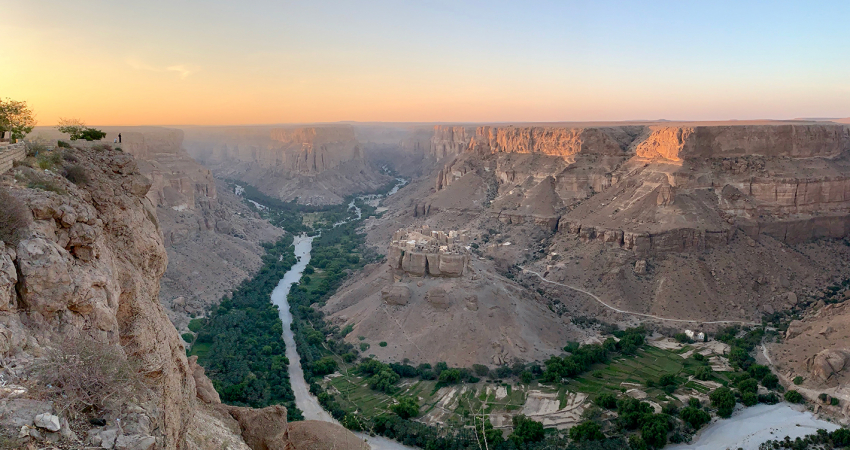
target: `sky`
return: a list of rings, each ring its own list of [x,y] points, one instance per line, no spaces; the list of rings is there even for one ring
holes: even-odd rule
[[[224,125],[353,121],[416,122],[539,122],[566,121],[782,119],[802,117],[850,117],[849,1],[698,1],[537,1],[389,0],[385,1],[179,0],[0,0],[0,97],[28,101],[41,125],[54,125],[59,118],[80,118],[90,125]]]

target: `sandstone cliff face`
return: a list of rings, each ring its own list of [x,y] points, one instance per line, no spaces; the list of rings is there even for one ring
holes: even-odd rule
[[[195,389],[182,342],[158,301],[159,279],[165,270],[167,259],[153,204],[146,196],[151,184],[139,171],[133,158],[127,154],[110,151],[78,150],[74,154],[91,178],[87,184],[77,186],[55,175],[53,182],[61,186],[65,193],[51,192],[11,185],[10,191],[30,208],[33,221],[16,246],[2,245],[3,285],[0,290],[6,300],[0,311],[0,354],[5,357],[38,354],[57,343],[74,336],[119,346],[128,357],[140,363],[148,385],[155,393],[155,405],[146,411],[153,424],[148,430],[161,448],[172,449],[183,448],[186,431],[193,416]]]
[[[636,146],[635,151],[637,156],[649,158],[663,158],[675,161],[700,158],[722,158],[759,155],[759,156],[800,158],[813,157],[834,157],[850,148],[850,135],[846,126],[835,124],[791,124],[783,125],[699,126],[650,126],[650,135]]]
[[[340,203],[348,194],[372,191],[391,181],[391,177],[386,176],[366,161],[360,143],[356,140],[353,128],[347,125],[292,128],[251,127],[237,128],[187,129],[188,136],[186,146],[190,154],[199,161],[212,169],[217,176],[241,180],[257,187],[266,193],[287,201],[295,199],[304,204],[327,204]]]
[[[598,239],[646,255],[656,252],[700,250],[727,243],[738,229],[755,238],[763,233],[791,244],[824,237],[842,237],[850,233],[850,128],[842,124],[797,122],[753,125],[635,125],[588,127],[530,126],[480,126],[471,138],[464,127],[438,127],[432,141],[447,148],[449,142],[469,141],[465,151],[438,171],[435,186],[439,192],[470,176],[490,185],[490,213],[507,224],[534,222],[543,227],[579,235],[583,240]],[[435,207],[435,201],[421,203]]]
[[[123,148],[136,157],[139,171],[152,181],[147,197],[155,205],[170,263],[162,279],[161,300],[175,326],[184,331],[191,316],[203,315],[208,306],[216,302],[227,292],[260,267],[263,250],[258,243],[273,240],[282,234],[281,230],[260,219],[229,190],[225,183],[216,181],[209,170],[193,160],[183,148],[183,131],[161,128],[142,128],[137,131],[124,130],[122,134]]]

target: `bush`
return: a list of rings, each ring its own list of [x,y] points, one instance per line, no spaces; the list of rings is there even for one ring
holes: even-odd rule
[[[737,383],[738,390],[742,393],[757,393],[758,389],[758,382],[754,379],[750,378],[741,381]]]
[[[838,406],[840,402],[838,398],[834,397],[833,396],[830,400],[830,405],[834,406]]]
[[[822,393],[818,395],[818,399],[822,402],[826,404],[829,398],[827,394],[826,393]]]
[[[36,158],[38,167],[44,170],[51,170],[56,166],[61,164],[63,160],[62,155],[58,152],[54,151],[52,152],[46,151],[42,151],[37,154]]]
[[[758,395],[753,392],[743,392],[741,398],[741,403],[748,407],[756,405],[758,402]]]
[[[104,344],[90,339],[75,338],[65,340],[54,349],[48,350],[44,358],[34,365],[34,374],[55,404],[60,412],[66,412],[75,417],[85,411],[102,409],[108,404],[125,405],[146,392],[138,367],[128,361],[123,352],[117,345]]]
[[[693,353],[692,357],[693,355],[694,360],[702,362],[703,361],[706,359],[704,355],[699,353]]]
[[[21,201],[16,198],[6,188],[0,188],[0,240],[15,247],[20,240],[23,231],[31,222],[32,218],[29,208]]]
[[[801,385],[804,380],[802,376],[797,376],[792,380],[795,385]]]
[[[736,402],[735,397],[730,389],[725,387],[720,387],[711,392],[709,397],[713,407],[717,408],[719,417],[727,418],[731,416]]]
[[[670,423],[670,417],[665,414],[653,414],[646,419],[641,429],[641,437],[646,444],[654,448],[663,448],[667,442],[667,436],[671,428]]]
[[[697,430],[710,421],[712,417],[707,412],[697,406],[698,407],[688,406],[681,411],[680,416],[684,422],[688,423],[693,428]]]
[[[768,373],[762,378],[761,382],[764,387],[768,389],[775,389],[779,385],[779,381],[777,376],[772,373]]]
[[[48,151],[47,147],[43,143],[35,141],[25,141],[25,148],[26,156],[36,156]]]
[[[606,437],[601,430],[600,424],[587,420],[573,427],[569,430],[569,437],[574,441],[580,442],[585,441],[595,441],[604,440]]]
[[[473,364],[472,368],[474,373],[478,376],[480,377],[484,377],[488,375],[489,373],[489,369],[487,366],[479,364]]]
[[[53,192],[59,194],[64,194],[67,192],[58,184],[50,179],[39,179],[31,181],[26,186],[31,189],[36,189]]]
[[[89,178],[85,170],[82,166],[76,164],[66,167],[63,172],[63,176],[67,179],[73,183],[78,185],[85,184],[89,183]]]
[[[383,341],[382,340],[379,344],[380,347],[387,347],[387,342]]]
[[[607,393],[603,393],[598,396],[594,399],[594,403],[599,406],[606,409],[613,409],[617,407],[617,398],[613,394]]]
[[[517,447],[521,447],[524,443],[542,441],[544,437],[544,428],[542,423],[533,420],[523,415],[518,415],[513,417],[514,430],[509,438]]]
[[[694,373],[694,377],[698,380],[704,381],[709,380],[712,376],[712,370],[710,366],[700,366],[702,367],[697,367]]]
[[[674,335],[674,338],[677,342],[682,343],[690,343],[693,341],[684,333],[678,333]]]
[[[785,400],[789,402],[790,403],[802,403],[804,400],[803,396],[798,391],[794,390],[788,390],[784,395]]]
[[[529,371],[525,371],[520,374],[520,379],[522,382],[527,384],[532,382],[534,379],[534,374]]]
[[[780,400],[778,396],[774,393],[770,392],[772,393],[758,395],[758,399],[759,403],[762,403],[772,405],[778,403]]]
[[[188,324],[188,329],[191,331],[196,333],[199,332],[204,325],[204,319],[198,318],[194,319],[192,319]]]
[[[64,141],[60,140],[57,143],[57,147],[62,148],[71,148],[70,144]]]
[[[391,410],[403,419],[408,419],[412,417],[416,417],[419,412],[419,405],[417,401],[414,397],[407,397],[402,399],[396,404],[391,406]]]
[[[461,374],[460,370],[456,369],[448,369],[441,371],[438,377],[438,381],[441,383],[450,384],[454,384],[458,383],[461,379]]]
[[[194,336],[195,337],[193,333],[183,333],[181,336],[185,342],[190,343],[194,340]]]

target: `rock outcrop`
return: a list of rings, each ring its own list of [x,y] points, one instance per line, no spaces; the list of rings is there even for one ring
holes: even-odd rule
[[[827,382],[843,372],[850,364],[850,349],[825,349],[816,354],[813,358],[806,361],[807,367],[812,376],[823,382]]]
[[[257,187],[266,193],[287,201],[296,199],[303,204],[329,204],[340,203],[346,196],[356,192],[367,192],[375,190],[393,180],[367,162],[352,127],[344,125],[281,128],[275,127],[186,129],[187,136],[186,147],[192,156],[223,177],[241,180]]]
[[[188,425],[193,416],[196,389],[182,342],[159,302],[159,279],[165,271],[167,260],[154,204],[146,196],[152,183],[139,172],[134,158],[126,153],[103,150],[77,150],[73,156],[88,175],[89,181],[77,186],[58,176],[20,166],[21,177],[46,177],[57,188],[54,192],[27,188],[13,184],[6,189],[30,208],[33,221],[15,246],[3,245],[4,284],[0,290],[7,298],[5,311],[0,312],[0,336],[6,336],[0,348],[3,357],[22,357],[40,354],[59,343],[72,338],[89,339],[108,345],[117,346],[140,367],[145,376],[145,382],[155,394],[155,402],[138,413],[148,418],[153,426],[146,428],[161,449],[182,449]],[[7,269],[11,260],[16,270],[15,276]]]

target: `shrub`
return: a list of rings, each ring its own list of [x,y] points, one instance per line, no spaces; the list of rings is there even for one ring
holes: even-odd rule
[[[110,403],[123,405],[144,394],[146,390],[137,367],[126,358],[122,350],[116,345],[103,344],[90,339],[75,338],[65,340],[54,349],[48,351],[43,359],[34,365],[34,374],[61,412],[66,412],[73,416],[92,409],[98,410]]]
[[[188,324],[188,329],[191,331],[196,333],[199,332],[204,325],[204,319],[198,318],[194,319],[192,319]]]
[[[14,197],[6,188],[0,188],[0,240],[12,245],[16,246],[21,237],[22,231],[32,222],[31,214],[29,208],[21,201]]]
[[[74,164],[64,168],[63,175],[64,177],[73,183],[78,185],[85,184],[89,183],[89,178],[84,168],[80,165]]]
[[[778,396],[774,393],[770,392],[772,393],[758,395],[758,401],[761,403],[768,404],[772,405],[777,403],[780,401]]]
[[[640,436],[635,434],[630,436],[628,441],[629,445],[629,449],[634,450],[647,450],[648,446]]]
[[[62,148],[71,148],[70,144],[64,141],[60,140],[57,143],[57,147]]]
[[[697,406],[698,407],[688,406],[682,410],[680,416],[684,422],[688,423],[693,428],[697,430],[710,421],[712,417],[707,412]]]
[[[448,369],[441,371],[438,377],[438,381],[441,383],[450,384],[455,384],[461,380],[461,372],[457,369]]]
[[[756,405],[758,402],[758,395],[754,392],[743,392],[741,398],[742,404],[748,407]]]
[[[795,390],[788,390],[784,395],[785,400],[789,402],[790,403],[802,403],[804,400],[802,394]]]
[[[194,340],[194,334],[192,333],[183,333],[181,336],[185,342],[190,343]]]
[[[520,379],[522,382],[527,384],[532,382],[534,379],[534,375],[529,371],[525,371],[520,374]]]
[[[523,415],[518,415],[513,418],[514,431],[513,431],[509,438],[517,447],[519,447],[528,442],[538,442],[543,440],[544,436],[544,428],[542,423],[533,420]]]
[[[674,338],[677,342],[682,343],[690,343],[693,341],[684,333],[678,333],[674,335]]]
[[[802,376],[797,376],[792,380],[795,385],[801,385],[804,380]]]
[[[712,406],[718,409],[718,414],[720,417],[727,418],[731,416],[736,402],[735,397],[730,389],[725,387],[721,387],[714,390],[709,396]]]
[[[370,344],[363,342],[361,342],[359,347],[360,347],[361,352],[364,352],[370,348]]]
[[[705,381],[708,380],[712,377],[712,370],[710,366],[702,366],[695,369],[694,376],[697,380]]]
[[[326,356],[312,363],[312,371],[314,375],[320,376],[327,375],[333,373],[337,370],[337,361],[333,358],[329,356]]]
[[[416,417],[419,412],[419,405],[417,401],[414,397],[405,397],[400,400],[398,404],[392,405],[390,409],[400,417],[403,419],[408,419],[412,417]]]
[[[477,364],[473,364],[472,368],[474,373],[478,376],[481,377],[487,376],[489,373],[489,368],[485,365]]]
[[[38,167],[45,170],[51,170],[56,166],[61,164],[63,160],[62,155],[58,152],[41,151],[43,152],[38,153],[36,157]]]
[[[26,156],[36,156],[48,151],[47,147],[43,143],[35,141],[26,141],[25,146]]]
[[[754,379],[750,378],[741,381],[737,383],[738,390],[742,393],[756,393],[758,390],[758,382]]]
[[[31,181],[26,186],[31,189],[36,189],[53,192],[60,194],[65,194],[66,192],[62,187],[52,180],[48,179],[39,179]]]
[[[604,440],[606,437],[601,430],[600,424],[587,420],[573,427],[569,430],[569,437],[574,441],[580,442],[583,441],[595,441]]]
[[[641,429],[641,436],[643,440],[648,445],[654,448],[661,448],[665,446],[667,442],[667,435],[670,430],[670,417],[665,414],[654,414],[648,417],[647,417]]]
[[[693,358],[697,361],[703,361],[706,359],[704,355],[700,353],[693,353]]]
[[[380,347],[387,347],[387,342],[383,341],[382,340],[379,344]]]
[[[838,406],[840,402],[838,398],[834,397],[833,396],[830,400],[830,405],[834,406]]]
[[[818,395],[818,399],[822,402],[825,403],[827,402],[829,397],[828,396],[826,393],[822,393]]]
[[[770,368],[767,366],[755,364],[750,367],[748,371],[752,377],[758,380],[762,380],[766,375],[770,374]]]
[[[779,385],[779,381],[777,376],[772,373],[767,373],[761,381],[761,382],[764,387],[768,389],[775,389]]]
[[[603,393],[598,396],[594,399],[594,403],[599,406],[606,409],[615,409],[617,406],[617,398],[613,394],[607,393]]]

